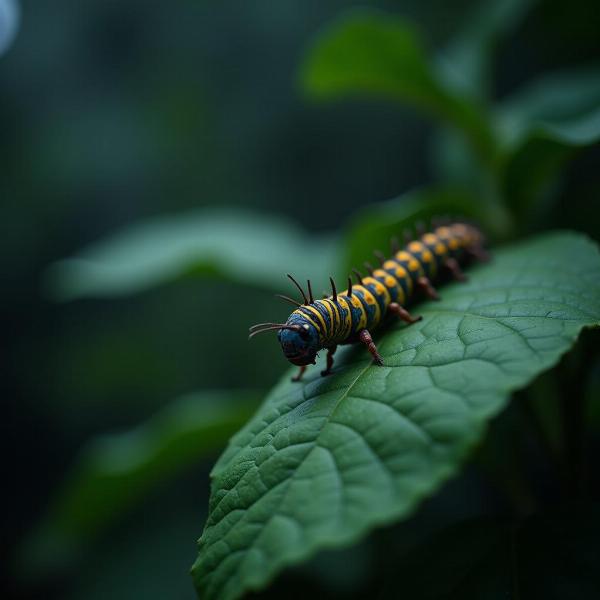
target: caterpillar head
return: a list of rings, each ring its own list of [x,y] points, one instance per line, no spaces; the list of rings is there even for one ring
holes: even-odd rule
[[[320,348],[318,332],[312,323],[298,321],[286,324],[286,328],[279,329],[278,338],[285,356],[291,363],[300,366],[311,364],[315,364],[317,352]]]
[[[286,358],[295,365],[302,366],[310,364],[315,364],[317,352],[320,348],[319,334],[315,326],[297,314],[293,314],[286,323],[261,323],[250,328],[250,338],[260,333],[274,330],[278,330],[278,339],[282,347],[283,352]]]
[[[317,352],[321,348],[319,332],[315,326],[298,311],[294,311],[285,323],[263,323],[255,325],[250,328],[250,338],[260,333],[267,331],[277,330],[280,343],[285,357],[292,363],[298,366],[303,366],[316,363]],[[299,290],[306,305],[312,304],[314,300],[310,280],[307,281],[308,291],[308,298],[301,286],[289,273],[287,276]],[[277,294],[283,299],[298,307],[304,306],[289,297]]]

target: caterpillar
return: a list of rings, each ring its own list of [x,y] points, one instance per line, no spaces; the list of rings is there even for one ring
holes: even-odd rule
[[[337,292],[334,280],[330,278],[332,294],[321,299],[314,300],[311,282],[307,281],[308,296],[300,285],[291,275],[287,275],[301,293],[302,303],[282,294],[277,296],[297,306],[285,323],[261,323],[250,327],[249,339],[260,333],[276,330],[285,358],[301,368],[293,380],[299,381],[309,364],[316,364],[317,352],[327,348],[326,369],[320,373],[325,376],[331,373],[334,362],[333,357],[338,345],[360,342],[366,346],[376,364],[383,365],[383,361],[371,336],[371,331],[381,324],[387,316],[393,315],[410,325],[423,317],[415,317],[404,307],[420,294],[435,300],[440,299],[432,282],[439,278],[444,269],[453,279],[464,281],[466,277],[460,268],[471,258],[487,260],[484,236],[476,226],[461,222],[456,222],[434,228],[430,233],[421,232],[417,239],[408,241],[402,250],[396,239],[392,240],[392,256],[388,259],[379,251],[374,252],[381,265],[376,268],[365,262],[368,276],[364,276],[355,268],[356,285],[348,277],[348,288],[342,292]]]

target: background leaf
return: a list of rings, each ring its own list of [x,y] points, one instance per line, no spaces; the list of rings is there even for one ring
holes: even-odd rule
[[[573,119],[596,111],[600,99],[600,65],[590,65],[576,69],[549,73],[533,81],[501,101],[498,107],[498,116],[500,120],[500,131],[506,143],[518,143],[520,139],[527,135],[530,128],[542,122],[550,124]]]
[[[397,324],[376,339],[386,367],[374,367],[363,348],[351,347],[342,352],[332,377],[320,378],[317,367],[303,384],[292,384],[287,376],[267,399],[257,414],[235,437],[215,467],[208,521],[199,543],[199,556],[192,573],[204,598],[230,599],[266,585],[282,568],[302,560],[323,548],[351,544],[373,527],[408,517],[421,500],[457,471],[466,454],[483,435],[488,420],[504,408],[511,391],[522,387],[551,366],[571,347],[582,327],[600,324],[600,257],[595,245],[575,234],[557,232],[496,252],[493,263],[472,269],[469,283],[446,285],[440,302],[417,307],[424,321],[406,328]]]
[[[286,220],[244,211],[203,210],[172,217],[161,217],[131,227],[84,250],[76,257],[63,260],[51,266],[47,274],[47,284],[52,294],[63,300],[89,296],[104,297],[120,296],[143,291],[185,275],[217,276],[248,285],[262,286],[280,291],[286,272],[291,271],[301,279],[309,276],[316,280],[326,280],[335,269],[337,256],[335,240],[324,236],[309,236]]]
[[[418,36],[411,25],[400,18],[373,11],[353,11],[324,30],[308,53],[302,69],[301,78],[305,90],[315,98],[333,98],[355,94],[381,96],[405,102],[447,121],[464,133],[483,158],[492,162],[495,154],[495,142],[486,117],[481,107],[446,88],[429,59]]]
[[[439,57],[438,66],[440,74],[451,87],[474,98],[485,99],[490,97],[493,68],[493,60],[497,44],[503,38],[514,32],[538,0],[488,0],[475,3],[457,32]]]
[[[498,109],[498,129],[503,142],[506,159],[503,177],[503,191],[509,205],[514,212],[524,218],[531,218],[534,211],[540,212],[545,206],[544,202],[562,175],[562,166],[577,150],[598,142],[600,137],[600,69],[597,65],[576,70],[549,74],[530,84],[501,103]]]
[[[93,438],[82,450],[43,522],[31,536],[23,550],[23,558],[38,572],[70,561],[92,540],[118,517],[146,495],[153,488],[170,480],[192,463],[214,454],[224,447],[229,436],[245,423],[257,406],[258,393],[227,391],[223,392],[204,392],[189,395],[174,401],[146,422],[130,431]]]
[[[531,11],[537,0],[487,0],[476,3],[470,10],[445,48],[438,54],[436,64],[438,74],[448,88],[481,102],[490,102],[495,91],[493,87],[494,61],[499,42],[513,33]],[[443,127],[433,132],[432,145],[432,168],[438,179],[449,183],[456,182],[478,190],[480,196],[486,195],[489,182],[479,168],[478,161],[471,146],[456,131],[449,127]]]

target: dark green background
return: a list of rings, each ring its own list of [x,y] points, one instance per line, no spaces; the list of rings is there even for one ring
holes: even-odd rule
[[[284,308],[263,291],[215,281],[190,279],[133,297],[114,301],[84,300],[58,305],[44,297],[41,275],[49,263],[142,218],[204,206],[235,206],[288,215],[311,231],[336,229],[358,208],[432,181],[428,146],[432,126],[413,111],[384,102],[352,101],[321,105],[304,100],[295,79],[303,53],[315,33],[351,3],[296,0],[158,2],[145,0],[22,1],[22,27],[11,50],[0,59],[0,162],[2,310],[2,397],[6,406],[2,428],[4,468],[1,520],[7,593],[20,597],[119,598],[194,598],[188,574],[206,511],[209,461],[147,499],[142,508],[122,519],[72,571],[39,583],[33,574],[15,567],[15,547],[40,517],[82,443],[94,434],[133,426],[175,397],[190,390],[233,387],[267,389],[286,366],[276,344],[264,340],[250,349],[245,338],[249,323],[284,316]],[[595,2],[576,0],[542,2],[526,19],[514,36],[500,44],[494,75],[496,97],[501,97],[544,70],[573,66],[600,59]],[[556,210],[556,224],[576,227],[597,237],[599,220],[597,163],[600,157],[597,147],[583,154],[571,167]],[[460,24],[471,2],[369,2],[415,21],[432,48],[441,47]],[[470,497],[476,513],[485,513],[491,500],[479,491]],[[444,493],[450,507],[466,497],[453,483]]]

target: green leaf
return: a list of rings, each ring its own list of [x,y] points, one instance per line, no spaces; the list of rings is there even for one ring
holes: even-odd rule
[[[315,98],[327,99],[356,94],[384,97],[405,102],[447,121],[462,131],[485,160],[493,162],[495,154],[495,142],[486,116],[481,107],[452,92],[444,85],[427,55],[420,39],[409,23],[397,17],[369,10],[354,10],[323,31],[308,53],[301,71],[301,81],[305,90]]]
[[[258,393],[229,391],[191,394],[174,401],[143,424],[128,432],[100,436],[90,441],[81,451],[42,523],[30,536],[23,550],[23,558],[34,571],[53,570],[72,560],[85,545],[95,538],[121,515],[146,496],[152,489],[174,477],[189,465],[221,450],[231,434],[244,424],[257,406]]]
[[[531,11],[537,0],[480,0],[469,12],[456,33],[437,58],[437,70],[439,75],[449,89],[480,102],[489,102],[493,94],[493,59],[499,42],[513,33]],[[447,182],[458,182],[476,190],[483,198],[490,193],[487,173],[482,172],[471,145],[453,129],[446,127],[435,131],[432,141],[432,166],[439,180]]]
[[[533,212],[543,210],[543,202],[554,187],[565,163],[579,150],[600,141],[600,68],[594,66],[571,71],[550,74],[531,84],[503,102],[498,109],[499,132],[503,141],[505,158],[503,180],[504,194],[514,212],[525,217],[531,217]]]
[[[439,57],[438,66],[440,74],[450,87],[475,98],[484,99],[490,96],[493,65],[493,55],[498,42],[512,33],[521,23],[538,0],[481,0],[469,13],[465,21]]]
[[[300,278],[311,277],[324,280],[334,271],[336,262],[336,245],[334,240],[321,236],[309,236],[286,220],[242,211],[220,211],[207,209],[177,216],[157,218],[131,227],[82,251],[76,257],[62,260],[52,265],[47,273],[48,287],[55,298],[66,300],[83,297],[111,297],[137,293],[186,275],[217,276],[247,285],[261,286],[280,291],[284,274],[291,270]]]
[[[385,592],[380,595],[385,598],[397,597],[398,580],[402,582],[403,595],[414,600],[440,598],[451,600],[526,598],[560,599],[569,597],[595,598],[600,587],[600,578],[597,566],[597,541],[600,530],[600,513],[596,506],[572,505],[565,509],[534,515],[519,521],[495,519],[474,519],[457,524],[437,533],[399,560]]]
[[[524,219],[535,220],[548,206],[558,182],[563,174],[565,163],[572,159],[582,148],[600,141],[600,108],[580,117],[563,121],[541,122],[531,127],[519,145],[512,151],[504,171],[503,180],[503,194],[514,213]]]
[[[498,107],[498,116],[500,120],[500,130],[506,143],[519,143],[524,136],[528,135],[530,129],[541,123],[549,125],[579,118],[585,115],[595,112],[600,101],[600,66],[594,65],[575,69],[549,73],[528,84],[501,102]]]
[[[373,528],[408,517],[423,499],[459,470],[462,460],[484,434],[488,421],[506,405],[511,392],[524,386],[555,363],[573,345],[582,327],[600,324],[600,257],[597,247],[582,236],[570,233],[553,233],[497,251],[491,263],[471,269],[469,283],[447,285],[441,290],[443,301],[416,307],[424,320],[408,327],[397,323],[375,337],[386,366],[374,367],[365,348],[353,346],[339,352],[333,376],[321,378],[317,367],[303,384],[293,384],[287,375],[266,400],[256,415],[234,438],[214,468],[208,520],[199,543],[199,555],[192,572],[202,597],[229,600],[263,587],[285,567],[306,559],[320,549],[352,544]]]

